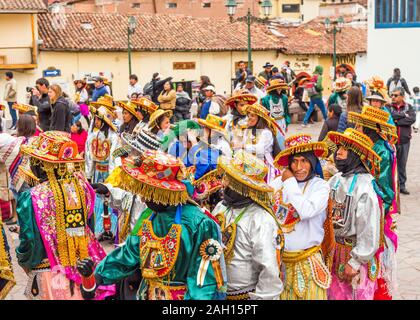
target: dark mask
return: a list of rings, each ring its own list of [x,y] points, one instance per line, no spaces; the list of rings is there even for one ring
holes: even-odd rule
[[[243,208],[250,205],[254,202],[252,199],[243,196],[228,187],[227,186],[224,190],[223,199],[224,197],[223,204],[229,207],[236,208]]]
[[[363,173],[368,173],[368,171],[360,159],[360,157],[351,150],[348,150],[348,154],[347,159],[343,160],[337,160],[337,152],[335,152],[334,157],[335,164],[338,171],[342,172],[342,176],[345,177],[352,175],[350,174]]]

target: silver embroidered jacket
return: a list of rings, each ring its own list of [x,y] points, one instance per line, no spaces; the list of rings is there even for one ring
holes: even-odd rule
[[[227,275],[228,281],[227,288],[228,294],[233,292],[244,291],[249,291],[255,289],[255,293],[249,293],[250,298],[254,300],[278,300],[283,288],[283,284],[279,275],[279,268],[276,257],[276,239],[278,228],[276,221],[265,209],[256,204],[252,204],[248,208],[240,220],[237,225],[237,232],[233,251],[234,255],[231,261],[227,266]],[[220,202],[213,211],[213,216],[223,212],[226,218],[226,226],[232,223],[238,215],[242,212],[243,208],[230,210]]]
[[[350,253],[351,257],[349,264],[357,271],[362,264],[366,264],[374,255],[379,248],[380,232],[380,221],[381,213],[377,195],[371,182],[375,179],[369,174],[359,174],[352,195],[348,210],[348,216],[344,218],[344,223],[342,227],[334,227],[335,236],[338,241],[344,238],[355,239],[356,243]],[[339,180],[339,185],[337,188],[335,200],[339,203],[344,203],[354,176],[343,177],[340,171],[332,177],[328,182],[331,188],[331,197],[334,192],[333,190]]]

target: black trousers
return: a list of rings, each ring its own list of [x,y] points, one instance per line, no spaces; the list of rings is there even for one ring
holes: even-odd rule
[[[410,146],[410,140],[409,142],[402,144],[397,144],[397,163],[399,180],[400,190],[404,190],[406,188],[405,185],[407,179],[406,168]]]

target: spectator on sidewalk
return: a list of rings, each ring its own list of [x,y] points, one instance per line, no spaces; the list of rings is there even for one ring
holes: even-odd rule
[[[348,90],[347,95],[346,111],[343,111],[340,116],[338,127],[337,131],[342,133],[343,132],[348,128],[355,128],[354,124],[350,124],[347,120],[347,116],[348,112],[355,112],[360,113],[362,109],[363,103],[363,96],[361,91],[357,86],[353,86]]]
[[[191,99],[188,93],[184,91],[184,87],[181,83],[177,85],[176,98],[176,103],[174,117],[174,121],[177,122],[183,120],[190,119],[190,105]]]
[[[388,93],[390,96],[392,92],[393,93],[396,88],[400,88],[401,86],[411,97],[411,93],[405,79],[401,77],[401,72],[399,68],[395,68],[394,70],[393,77],[389,78],[386,85],[388,89]]]
[[[104,83],[104,80],[100,77],[95,77],[94,80],[94,84],[95,88],[93,91],[92,98],[92,102],[96,102],[98,99],[108,93],[107,89]]]
[[[214,101],[213,102],[213,97],[216,93],[215,88],[213,85],[208,85],[204,90],[206,98],[203,103],[201,107],[200,118],[204,120],[206,119],[209,113],[218,116],[220,112],[220,108],[219,104]]]
[[[161,109],[166,110],[170,110],[174,111],[176,103],[176,92],[173,88],[172,82],[168,81],[167,80],[164,84],[163,89],[158,97],[159,107]]]
[[[54,84],[49,87],[48,94],[50,98],[52,110],[51,120],[51,124],[49,130],[55,130],[69,132],[70,134],[70,128],[72,117],[71,111],[68,103],[66,99],[63,95],[62,88],[58,85]]]
[[[128,99],[132,99],[133,94],[136,94],[137,96],[138,97],[142,95],[143,93],[141,85],[138,82],[138,78],[135,74],[131,74],[133,75],[130,75],[129,80],[128,93],[127,95]]]
[[[78,150],[81,156],[83,157],[85,152],[85,146],[87,138],[87,132],[82,126],[81,122],[77,120],[71,127],[71,139],[75,142],[76,142],[78,146]]]
[[[328,132],[333,131],[337,131],[340,116],[342,112],[342,109],[340,105],[336,104],[332,104],[328,106],[328,119],[324,122],[319,136],[318,141],[323,141],[325,137],[326,137]]]
[[[265,80],[270,80],[273,74],[272,73],[272,69],[273,65],[268,62],[265,62],[267,63],[263,66],[264,70],[257,75],[267,79]]]
[[[5,78],[6,82],[5,86],[4,99],[7,103],[9,107],[9,111],[12,119],[12,124],[10,128],[8,128],[13,130],[16,129],[17,119],[17,117],[16,110],[12,108],[13,104],[17,102],[17,84],[16,80],[15,80],[12,72],[9,71],[5,73]]]
[[[396,144],[397,150],[397,158],[398,174],[400,189],[400,193],[408,195],[409,193],[406,187],[406,179],[407,181],[406,167],[410,146],[410,141],[412,137],[411,132],[411,126],[416,122],[416,114],[413,106],[404,101],[405,93],[403,87],[398,87],[393,90],[391,95],[392,101],[390,108],[392,117],[397,128],[398,140]]]
[[[322,100],[323,94],[322,96],[323,88],[322,84],[323,78],[322,76],[323,72],[323,67],[319,65],[316,67],[310,82],[306,87],[310,100],[309,108],[305,115],[303,122],[302,127],[306,127],[308,123],[310,117],[316,105],[321,111],[325,121],[327,118],[327,113],[323,99]]]
[[[49,81],[44,78],[40,78],[36,80],[36,88],[32,88],[32,94],[30,99],[29,104],[37,107],[38,116],[40,128],[44,131],[50,130],[51,118],[52,112],[50,100],[48,93],[49,89]]]
[[[413,127],[414,128],[414,132],[417,133],[420,125],[420,118],[419,114],[420,108],[420,92],[419,87],[414,87],[413,90],[413,96],[412,98],[413,106],[416,112],[416,121]]]
[[[234,83],[234,85],[235,89],[240,82],[243,85],[245,83],[245,79],[250,75],[252,75],[252,72],[247,68],[245,63],[244,61],[240,61],[238,64],[239,69],[236,71]]]

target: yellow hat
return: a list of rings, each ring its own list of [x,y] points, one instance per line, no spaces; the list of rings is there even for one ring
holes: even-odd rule
[[[289,89],[289,88],[286,82],[283,81],[285,80],[279,79],[274,79],[269,81],[269,84],[266,90],[267,94],[268,93],[274,90],[279,89],[285,89],[285,90]]]
[[[338,77],[333,83],[333,91],[338,93],[339,92],[344,92],[351,88],[352,85],[351,80],[344,77]]]
[[[134,103],[130,102],[124,103],[126,102],[120,101],[119,100],[118,104],[120,107],[127,111],[131,114],[139,121],[141,120],[139,116],[136,111],[137,107]]]
[[[231,97],[225,101],[225,105],[230,107],[233,108],[234,108],[236,102],[241,101],[247,102],[247,104],[253,104],[257,102],[258,101],[258,97],[252,94],[248,93],[242,93],[242,91],[236,91]]]
[[[36,114],[37,114],[38,107],[34,106],[28,104],[18,103],[14,103],[12,107],[13,107],[13,109],[17,110],[22,113],[33,112]]]
[[[132,103],[145,110],[150,114],[151,114],[157,110],[158,108],[158,106],[152,101],[144,97],[142,97],[140,98],[132,101]]]
[[[275,136],[277,134],[277,130],[279,130],[279,128],[277,124],[274,119],[270,116],[269,111],[264,107],[260,104],[256,103],[254,104],[245,106],[244,111],[246,115],[249,113],[253,113],[260,117],[264,119],[269,127]]]
[[[116,109],[116,108],[113,104],[113,97],[107,94],[105,94],[105,95],[101,97],[95,102],[91,102],[90,105],[95,106],[93,107],[98,108],[102,106],[107,108],[107,109],[111,111],[115,111]]]
[[[205,120],[201,119],[197,119],[198,123],[212,130],[214,130],[222,134],[226,134],[226,120],[220,117],[210,114],[208,114]]]
[[[97,109],[95,113],[95,116],[102,120],[106,122],[112,130],[116,132],[118,131],[117,126],[113,123],[114,115],[112,111],[111,111],[107,108],[103,106]]]
[[[358,124],[376,131],[380,134],[384,134],[388,136],[391,136],[391,140],[398,138],[397,130],[395,125],[388,123],[391,115],[387,112],[383,110],[370,106],[364,106],[361,114],[354,112],[348,112],[348,122]]]
[[[362,162],[372,175],[378,176],[380,172],[380,163],[381,159],[379,155],[372,149],[374,144],[370,138],[366,135],[352,128],[348,128],[342,133],[332,131],[327,134],[327,138],[333,143],[338,146],[342,146],[351,150],[359,156]]]
[[[170,119],[171,118],[173,114],[172,110],[167,110],[159,109],[157,110],[151,114],[148,126],[150,128],[148,129],[153,129],[157,124],[156,122],[159,117],[163,115],[167,115]]]

